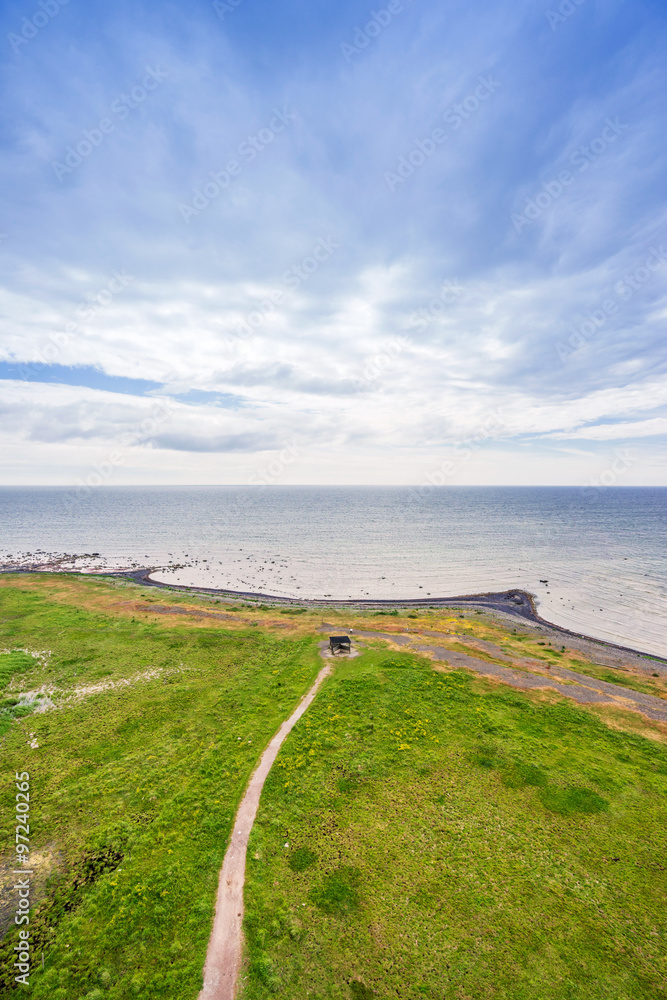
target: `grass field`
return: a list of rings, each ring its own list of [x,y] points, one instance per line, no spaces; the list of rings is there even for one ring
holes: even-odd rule
[[[266,786],[251,841],[246,900],[251,963],[242,998],[423,998],[583,998],[647,1000],[667,995],[666,910],[667,798],[667,748],[661,743],[609,729],[602,721],[567,702],[539,703],[501,686],[493,687],[461,671],[437,674],[426,660],[377,650],[337,668],[302,726],[289,737]]]
[[[129,678],[133,683],[85,693],[55,710],[19,718],[2,737],[3,780],[0,799],[2,857],[12,856],[14,772],[29,771],[31,779],[31,844],[45,894],[31,924],[39,955],[29,988],[33,997],[72,1000],[85,996],[166,998],[197,996],[225,843],[240,795],[264,745],[312,682],[319,666],[314,639],[278,637],[257,627],[226,629],[135,620],[121,608],[106,614],[94,609],[101,585],[83,583],[68,590],[20,580],[0,587],[0,646],[51,651],[47,662],[21,663],[20,684],[24,690],[56,681],[65,699],[81,686],[91,688]],[[24,987],[14,985],[10,959],[16,936],[11,931],[2,942],[0,996],[18,995]]]
[[[520,693],[461,670],[435,669],[429,660],[368,640],[360,658],[340,662],[286,742],[267,781],[251,839],[246,890],[247,958],[238,1000],[305,1000],[390,998],[640,1000],[666,997],[667,744],[663,733],[634,717],[633,732],[554,695]],[[0,916],[3,932],[13,918],[14,771],[30,771],[33,882],[39,901],[30,919],[37,946],[29,987],[33,997],[60,1000],[195,999],[199,990],[219,871],[236,806],[261,750],[311,684],[322,663],[317,652],[321,615],[178,596],[92,579],[13,576],[0,579],[0,730],[3,778],[0,790],[0,842],[5,876]],[[346,616],[327,613],[327,620],[362,627],[433,625],[543,656],[556,654],[481,616]],[[11,926],[0,946],[0,997],[19,997],[11,969],[16,930]],[[580,659],[578,669],[592,674],[601,669]]]

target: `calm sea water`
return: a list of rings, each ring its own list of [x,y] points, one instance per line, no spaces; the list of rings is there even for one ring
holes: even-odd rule
[[[80,498],[63,488],[5,488],[0,491],[0,562],[58,554],[100,554],[63,565],[86,569],[161,566],[155,577],[166,581],[298,597],[406,598],[448,596],[519,587],[536,594],[542,617],[578,631],[664,656],[667,652],[667,489],[651,488],[557,488],[235,487],[99,488]]]

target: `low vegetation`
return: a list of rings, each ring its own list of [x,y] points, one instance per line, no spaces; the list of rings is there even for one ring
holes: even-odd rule
[[[35,707],[35,699],[22,699],[15,694],[7,694],[6,690],[13,678],[20,678],[30,670],[35,664],[35,658],[29,654],[19,650],[0,653],[0,736],[4,735],[10,727],[12,720],[31,714]]]
[[[440,1000],[639,1000],[667,996],[664,895],[667,837],[667,746],[664,734],[633,716],[633,731],[557,696],[519,692],[405,652],[393,652],[382,640],[365,640],[361,657],[342,659],[284,745],[265,786],[249,849],[246,894],[247,959],[238,1000],[358,1000],[431,997]],[[39,1000],[196,1000],[211,923],[218,875],[238,801],[264,746],[311,685],[321,665],[317,650],[322,614],[340,630],[442,629],[474,655],[476,641],[487,640],[520,657],[535,656],[589,673],[610,671],[506,628],[486,615],[441,611],[346,614],[177,595],[99,579],[17,576],[0,578],[0,743],[5,775],[0,791],[0,844],[6,879],[0,903],[0,997],[15,998],[24,990],[13,983],[14,771],[30,772],[34,955],[29,990]]]
[[[96,589],[84,582],[74,589],[77,605],[66,602],[60,589],[21,580],[0,586],[0,645],[48,652],[41,660],[21,653],[12,655],[13,690],[58,687],[51,693],[57,708],[14,721],[2,739],[3,775],[0,803],[3,857],[13,857],[14,771],[30,772],[32,858],[41,872],[42,895],[31,919],[36,955],[30,980],[31,996],[51,1000],[77,1000],[81,997],[195,998],[198,992],[213,910],[217,877],[234,813],[245,785],[263,747],[312,682],[319,665],[313,638],[288,638],[242,624],[235,630],[136,620],[134,615],[94,611]],[[0,995],[12,997],[24,989],[13,982],[12,960],[16,934],[13,924],[0,946]],[[6,678],[11,667],[0,656],[0,677]]]
[[[414,656],[368,651],[362,658],[339,665],[304,721],[288,739],[267,782],[251,840],[246,898],[250,965],[242,1000],[377,997],[527,1000],[559,998],[649,1000],[667,994],[667,959],[664,896],[667,844],[667,749],[663,744],[615,730],[564,700],[551,705],[476,679],[461,670],[435,674],[430,663]]]

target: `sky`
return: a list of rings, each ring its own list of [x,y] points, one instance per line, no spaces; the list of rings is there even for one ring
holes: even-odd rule
[[[667,9],[660,0],[445,0],[318,0],[132,1],[1,0],[0,257],[0,481],[9,485],[242,484],[667,485],[667,376],[666,79]]]

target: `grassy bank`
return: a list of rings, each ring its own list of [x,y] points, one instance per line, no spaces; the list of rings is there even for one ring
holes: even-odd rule
[[[667,837],[667,749],[663,744],[617,731],[567,702],[544,703],[457,671],[438,675],[419,657],[372,651],[337,669],[303,724],[289,738],[268,781],[252,836],[246,897],[250,963],[242,1000],[377,997],[519,1000],[541,998],[652,999],[667,995],[665,880]]]
[[[246,895],[247,960],[238,1000],[358,1000],[429,997],[448,1000],[648,1000],[667,995],[664,900],[667,836],[667,745],[663,729],[633,713],[631,732],[615,708],[609,721],[552,693],[527,694],[368,639],[358,659],[341,661],[281,750],[265,787],[249,850]],[[0,793],[0,842],[4,881],[0,922],[0,997],[15,998],[21,990],[12,983],[13,917],[14,771],[30,771],[33,931],[36,946],[30,990],[40,1000],[195,999],[199,990],[219,871],[236,807],[262,749],[311,684],[321,665],[317,652],[322,613],[152,591],[118,582],[53,576],[0,578],[0,748],[4,775]],[[337,633],[349,627],[446,630],[456,646],[493,658],[484,641],[518,658],[572,665],[575,654],[523,635],[486,615],[444,612],[382,615],[326,612]],[[619,681],[626,674],[583,660],[577,652],[577,670]],[[629,677],[661,694],[663,678]]]
[[[312,638],[286,638],[242,623],[233,629],[143,621],[122,606],[120,592],[85,580],[68,591],[62,582],[14,580],[0,586],[0,647],[44,651],[41,660],[18,654],[21,690],[58,686],[51,696],[58,708],[15,719],[2,739],[3,779],[0,800],[2,858],[13,860],[14,771],[29,771],[31,780],[31,843],[35,885],[42,898],[31,922],[37,957],[29,986],[33,997],[75,1000],[79,997],[195,997],[198,991],[214,903],[217,875],[236,805],[259,753],[314,678],[319,665]],[[2,941],[0,960],[0,996],[14,996],[24,988],[14,985],[10,958],[16,938],[13,928]],[[111,596],[106,614],[96,607],[109,591]]]

